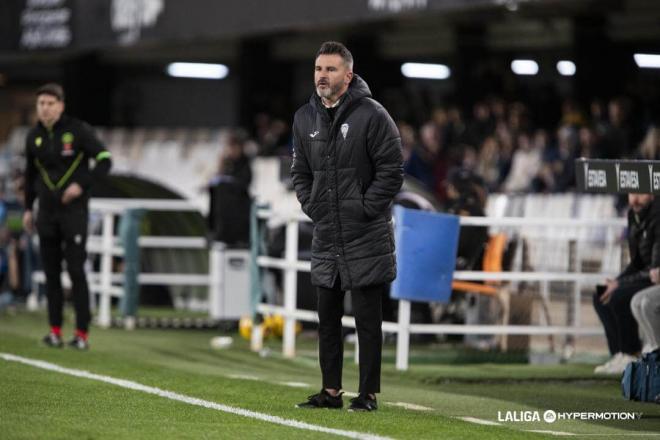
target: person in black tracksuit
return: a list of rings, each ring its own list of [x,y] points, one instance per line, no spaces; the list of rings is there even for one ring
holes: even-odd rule
[[[390,207],[403,182],[403,165],[400,135],[388,112],[373,99],[366,82],[352,71],[353,60],[351,54],[341,43],[327,42],[320,47],[315,64],[315,91],[309,102],[298,110],[294,117],[293,132],[294,155],[291,171],[293,184],[302,209],[314,222],[311,267],[311,280],[318,290],[319,352],[323,383],[322,390],[297,406],[308,408],[341,408],[343,404],[341,396],[343,352],[342,323],[344,292],[350,289],[360,350],[359,357],[360,373],[359,396],[351,400],[351,410],[377,410],[376,393],[380,392],[380,377],[382,342],[382,298],[397,274]]]
[[[612,357],[609,361],[595,368],[595,373],[614,374],[622,373],[627,363],[636,359],[642,349],[638,331],[638,326],[631,309],[631,303],[634,296],[644,289],[653,285],[650,274],[652,268],[660,267],[660,199],[656,199],[650,194],[628,194],[630,208],[628,212],[628,241],[630,257],[630,263],[615,280],[609,280],[603,290],[596,292],[593,297],[594,307],[604,327],[609,350]]]
[[[72,291],[76,315],[76,331],[69,345],[79,349],[88,349],[87,338],[90,318],[88,286],[84,270],[86,251],[89,194],[91,185],[100,178],[108,174],[111,166],[110,154],[98,139],[89,125],[74,118],[64,115],[64,91],[58,84],[46,84],[38,89],[36,105],[38,124],[29,131],[26,139],[25,206],[23,224],[28,233],[33,231],[33,219],[32,208],[35,200],[39,199],[39,209],[36,221],[36,227],[39,237],[42,263],[46,277],[50,331],[43,340],[48,346],[59,347],[63,345],[61,334],[63,306],[63,295],[61,283],[62,257],[66,262],[67,270],[72,282]],[[95,160],[95,166],[90,169],[89,160]]]

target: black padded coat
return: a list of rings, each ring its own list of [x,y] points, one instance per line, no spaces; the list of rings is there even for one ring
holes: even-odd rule
[[[397,276],[390,208],[394,197],[401,188],[403,177],[401,143],[398,129],[384,107],[371,98],[371,93],[366,83],[355,74],[347,91],[342,97],[333,120],[316,93],[295,114],[293,128],[294,154],[291,173],[297,197],[304,212],[315,222],[312,246],[311,276],[313,285],[331,288],[339,274],[342,290],[391,282]]]

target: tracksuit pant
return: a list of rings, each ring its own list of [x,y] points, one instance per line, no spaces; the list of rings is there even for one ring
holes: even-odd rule
[[[631,310],[640,328],[644,342],[648,344],[651,350],[660,349],[660,285],[655,285],[638,292],[633,298],[631,304]]]
[[[637,323],[631,311],[631,302],[633,298],[637,293],[651,285],[650,282],[643,281],[634,283],[620,285],[613,293],[608,304],[602,304],[598,295],[594,293],[593,300],[594,307],[604,327],[609,349],[611,355],[621,352],[628,354],[635,354],[641,350],[641,343],[639,337]]]
[[[43,268],[46,278],[49,321],[51,326],[61,327],[63,318],[63,292],[61,282],[62,260],[66,260],[66,267],[72,283],[72,293],[76,317],[76,328],[87,333],[91,319],[89,299],[89,291],[84,268],[86,257],[86,247],[88,216],[87,206],[67,206],[60,209],[49,210],[41,209],[38,215],[36,225],[40,241],[40,251]]]
[[[382,354],[382,296],[389,286],[386,284],[351,289],[352,306],[355,319],[359,346],[359,393],[380,393],[381,358]],[[344,313],[344,298],[345,292],[341,290],[339,276],[332,289],[318,287],[319,343],[319,355],[322,374],[323,388],[342,389],[343,343],[343,339],[341,319]]]

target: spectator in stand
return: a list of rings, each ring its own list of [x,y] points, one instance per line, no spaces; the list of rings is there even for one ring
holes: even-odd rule
[[[489,191],[497,191],[502,183],[502,160],[500,148],[500,144],[496,136],[488,136],[484,141],[479,152],[478,162],[476,168],[476,173],[484,179],[484,183]]]
[[[437,127],[432,123],[427,123],[420,129],[420,142],[413,147],[409,160],[405,163],[404,170],[406,174],[419,180],[430,191],[434,191],[437,183],[435,172],[436,165],[440,151],[440,140]]]
[[[447,144],[449,146],[457,144],[463,141],[465,135],[466,129],[466,125],[463,119],[462,114],[459,108],[455,106],[449,108],[447,115],[449,123],[448,125]]]
[[[285,156],[289,155],[290,131],[287,123],[280,119],[274,119],[263,113],[256,115],[255,122],[256,130],[259,149],[258,154],[264,156]]]
[[[510,192],[517,192],[526,191],[530,189],[532,181],[541,169],[541,151],[532,142],[528,134],[522,133],[517,136],[517,148],[514,154],[510,172],[504,184],[505,191]]]
[[[575,179],[575,171],[574,162],[576,155],[577,133],[570,125],[566,124],[561,126],[557,132],[557,145],[553,148],[546,147],[543,157],[543,165],[535,184],[535,190],[545,192],[562,192],[566,191],[574,185]]]
[[[623,100],[616,99],[609,102],[608,107],[608,112],[609,120],[604,126],[604,131],[601,138],[599,148],[603,155],[603,158],[610,159],[614,159],[626,157],[631,154],[630,131],[625,122],[626,114]]]
[[[646,134],[639,147],[638,151],[637,158],[644,160],[660,160],[660,131],[657,127],[652,125],[647,130]]]
[[[604,105],[600,99],[595,99],[591,101],[590,108],[590,113],[591,125],[595,132],[598,137],[602,136],[605,132],[607,123],[607,119],[605,115]]]
[[[400,122],[397,124],[401,136],[402,146],[403,151],[402,151],[404,163],[408,162],[412,154],[414,146],[416,145],[417,141],[415,130],[411,125],[404,122]]]
[[[486,137],[493,133],[495,126],[491,117],[489,106],[484,102],[477,102],[474,106],[473,112],[474,118],[472,122],[468,126],[465,142],[466,144],[476,146],[481,145]]]
[[[578,136],[578,151],[577,156],[584,158],[599,158],[599,153],[597,149],[597,136],[596,132],[592,127],[588,126],[584,126],[579,129]]]

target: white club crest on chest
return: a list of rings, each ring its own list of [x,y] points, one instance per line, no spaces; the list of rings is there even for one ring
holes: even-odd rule
[[[345,140],[349,129],[349,124],[345,123],[341,125],[340,130],[342,135]]]

